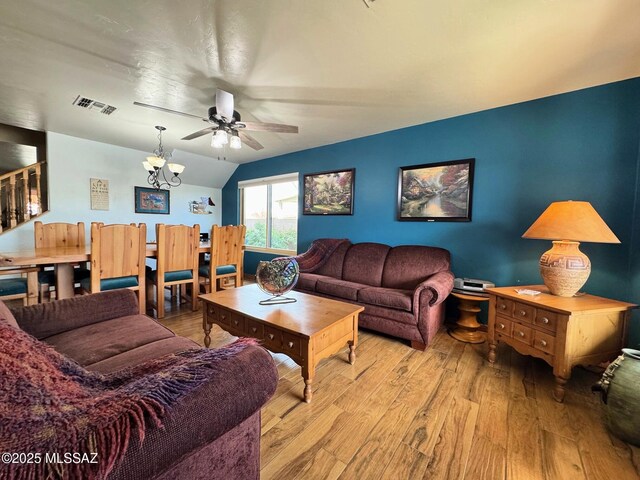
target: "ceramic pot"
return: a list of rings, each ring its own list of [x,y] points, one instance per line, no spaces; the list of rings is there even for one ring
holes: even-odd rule
[[[610,431],[619,438],[640,448],[640,350],[622,349],[622,355],[609,365],[600,381],[591,388],[602,393],[602,399],[605,404],[605,420]]]

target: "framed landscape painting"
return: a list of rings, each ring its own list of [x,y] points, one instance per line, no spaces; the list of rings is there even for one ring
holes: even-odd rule
[[[405,167],[400,168],[398,184],[398,219],[409,221],[471,221],[473,175],[475,159],[460,160]]]
[[[332,171],[304,175],[303,212],[304,215],[353,215],[353,201],[355,177],[355,169]]]
[[[157,190],[153,188],[140,187],[136,186],[135,189],[135,213],[160,214],[170,214],[170,198],[168,190]]]

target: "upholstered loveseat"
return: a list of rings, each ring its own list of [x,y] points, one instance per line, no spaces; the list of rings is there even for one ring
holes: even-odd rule
[[[359,326],[411,341],[412,348],[425,350],[444,321],[444,301],[453,288],[453,275],[450,269],[450,253],[445,249],[426,246],[402,246],[392,247],[378,243],[362,243],[352,244],[349,240],[322,239],[314,241],[308,251],[297,257],[302,270],[295,289],[303,292],[342,300],[362,305],[366,309],[359,315]]]
[[[205,378],[186,378],[187,382],[196,381],[198,386],[185,393],[166,411],[160,428],[148,420],[143,443],[138,442],[138,430],[133,430],[123,457],[108,476],[108,480],[161,479],[165,480],[234,479],[258,479],[260,464],[260,410],[275,390],[278,378],[273,359],[261,346],[243,343],[241,348],[207,363]],[[11,331],[17,326],[90,371],[106,374],[125,372],[127,367],[165,361],[166,355],[181,352],[178,356],[191,352],[208,355],[207,361],[217,352],[203,349],[189,339],[179,337],[151,318],[140,314],[135,293],[127,289],[111,291],[17,309],[10,311],[0,301],[0,324],[5,339],[10,335],[25,335]],[[17,414],[21,404],[12,405],[12,397],[9,391],[3,398],[8,398],[11,414]],[[28,368],[33,368],[33,360],[27,357],[23,359]],[[157,376],[176,378],[161,370]],[[0,356],[8,364],[12,359]]]

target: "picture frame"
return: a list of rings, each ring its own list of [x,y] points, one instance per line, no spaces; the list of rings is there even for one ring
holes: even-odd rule
[[[423,221],[434,222],[439,221],[456,222],[471,221],[473,181],[474,176],[475,158],[403,167],[399,168],[397,208],[399,221]]]
[[[158,190],[151,188],[135,186],[135,194],[135,213],[154,214],[170,214],[170,194],[169,190]]]
[[[350,169],[338,170],[308,174],[305,174],[303,178],[303,215],[352,215],[353,211],[355,179],[355,168]]]

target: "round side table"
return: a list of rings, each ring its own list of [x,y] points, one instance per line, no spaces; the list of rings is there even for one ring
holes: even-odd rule
[[[477,313],[481,311],[479,304],[489,300],[489,297],[452,292],[451,295],[458,299],[458,309],[460,313],[460,317],[456,323],[456,328],[449,331],[450,335],[457,340],[468,343],[483,343],[485,340],[485,334],[478,329],[482,326],[477,320]]]

